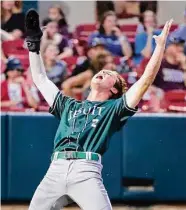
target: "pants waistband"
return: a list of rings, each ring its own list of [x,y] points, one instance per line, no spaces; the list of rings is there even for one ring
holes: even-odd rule
[[[100,162],[101,164],[101,155],[97,153],[89,152],[85,152],[69,151],[65,151],[63,152],[57,152],[53,153],[52,158],[52,160],[65,159],[65,160],[78,159],[92,160],[93,161]]]

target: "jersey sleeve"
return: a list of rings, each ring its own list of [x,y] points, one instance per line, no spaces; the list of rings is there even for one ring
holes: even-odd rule
[[[124,94],[122,97],[116,100],[116,113],[120,121],[120,124],[121,126],[126,122],[128,118],[132,116],[137,112],[138,108],[136,107],[135,109],[128,106],[127,103],[126,99],[126,95]]]
[[[65,107],[66,106],[73,100],[72,98],[65,96],[60,92],[62,91],[59,91],[56,96],[54,100],[53,104],[49,109],[49,113],[50,113],[56,117],[56,118],[61,119],[61,116],[63,111]]]

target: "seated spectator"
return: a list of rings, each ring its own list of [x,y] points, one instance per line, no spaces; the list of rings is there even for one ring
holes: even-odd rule
[[[97,66],[98,71],[103,70],[101,69],[106,69],[114,71],[118,70],[117,69],[117,67],[115,63],[114,64],[114,59],[112,55],[108,52],[104,52],[106,53],[103,53],[97,56],[97,58],[98,68]]]
[[[21,38],[23,35],[25,30],[24,27],[24,14],[22,13],[14,13],[15,3],[15,1],[2,1],[1,4],[1,24],[0,35],[1,39],[0,42],[2,41],[9,40],[13,40]],[[5,64],[7,61],[7,60],[6,56],[5,56],[1,45],[0,49],[1,53],[1,58]]]
[[[19,37],[19,38],[23,36],[25,30],[24,23],[24,17],[25,17],[23,13],[13,13],[13,9],[15,6],[15,1],[2,1],[1,4],[1,28],[2,30],[7,32],[11,34],[11,36]],[[3,39],[4,37],[4,36],[0,38]]]
[[[0,32],[1,40],[4,41],[12,41],[18,39],[20,39],[21,35],[22,37],[22,33],[19,29],[15,29],[13,32],[9,33],[1,29],[0,28]]]
[[[47,23],[49,19],[57,22],[58,24],[59,33],[68,38],[69,34],[68,30],[68,26],[64,12],[63,13],[62,9],[60,5],[54,5],[50,7],[48,11],[48,16],[47,18],[43,20],[43,25],[47,25],[45,24]]]
[[[137,33],[141,33],[146,31],[145,29],[145,25],[146,27],[151,26],[157,28],[157,18],[155,13],[151,10],[146,10],[146,12],[145,10],[139,18],[140,23],[138,25],[137,29]]]
[[[177,89],[186,90],[186,57],[183,52],[183,50],[184,40],[178,39],[171,42],[166,49],[164,59],[162,62],[160,69],[158,73],[154,82],[154,85],[159,88],[160,88],[164,91]]]
[[[22,77],[23,69],[19,60],[15,58],[10,58],[8,61],[6,71],[5,69],[5,73],[6,79],[5,80],[1,82],[1,108],[4,109],[8,110],[8,109],[12,110],[16,109],[16,110],[24,108],[29,108],[29,107],[33,108],[37,108],[37,103],[34,99],[31,94],[28,86],[23,76]]]
[[[106,49],[116,56],[124,56],[131,57],[132,55],[132,49],[125,35],[121,32],[119,27],[117,24],[117,19],[115,13],[112,11],[111,11],[104,13],[104,14],[100,23],[100,26],[98,31],[93,33],[89,38],[89,44],[91,44],[94,40],[96,38],[100,39],[105,45]]]
[[[171,33],[170,38],[170,39],[174,39],[181,38],[183,40],[185,40],[184,50],[185,56],[186,54],[186,11],[185,9],[184,15],[184,19],[183,24],[180,25],[175,31]]]
[[[110,53],[106,51],[101,52],[103,53],[98,54],[92,63],[93,67],[94,67],[95,71],[88,69],[85,71],[75,76],[71,77],[65,81],[62,85],[62,88],[64,92],[64,94],[75,98],[76,96],[76,94],[81,94],[85,91],[90,87],[90,83],[93,76],[98,72],[104,68],[106,69],[115,70],[115,66],[114,62]]]
[[[153,84],[149,89],[145,95],[144,94],[143,100],[141,103],[143,112],[144,111],[153,112],[164,112],[166,111],[165,106],[166,105],[165,100],[164,94],[166,91],[181,90],[186,90],[186,57],[183,53],[183,50],[184,40],[179,39],[175,39],[170,42],[165,51],[164,59],[163,60],[158,73]]]
[[[72,40],[73,50],[73,55],[75,56],[82,57],[86,57],[87,51],[88,50],[87,47],[88,49],[87,42],[84,40],[80,40],[74,39]]]
[[[154,12],[156,14],[157,14],[158,6],[158,1],[156,0],[152,1],[140,1],[140,12],[141,14],[145,12],[146,10],[150,10]]]
[[[159,35],[161,32],[161,30],[157,29],[156,23],[156,19],[155,14],[151,11],[148,10],[143,13],[142,22],[144,30],[145,31],[143,31],[136,35],[135,42],[135,56],[134,61],[137,65],[138,64],[144,59],[142,58],[150,58],[155,48],[155,40],[153,39],[153,35]]]
[[[56,21],[48,20],[49,21],[44,23],[46,23],[46,28],[43,33],[43,36],[41,42],[41,53],[43,54],[46,49],[46,47],[50,44],[54,44],[58,46],[59,51],[59,55],[57,56],[60,60],[65,58],[66,57],[72,56],[73,52],[69,45],[68,40],[67,38],[66,38],[58,32],[58,23]]]
[[[105,47],[103,43],[102,42],[101,43],[99,39],[95,39],[89,46],[89,48],[87,54],[87,58],[84,59],[80,61],[79,60],[76,66],[73,71],[71,76],[75,76],[89,69],[90,70],[94,73],[96,70],[92,64],[95,59],[97,56],[99,54],[104,51],[105,51]]]
[[[67,67],[65,62],[57,59],[58,51],[57,45],[51,44],[49,45],[48,45],[44,53],[43,57],[47,75],[50,80],[59,88],[61,89],[61,85],[64,80],[66,79],[67,73]]]
[[[102,20],[101,19],[104,13],[108,11],[114,11],[115,13],[115,7],[114,2],[110,0],[111,1],[104,1],[96,0],[96,19],[98,22]]]

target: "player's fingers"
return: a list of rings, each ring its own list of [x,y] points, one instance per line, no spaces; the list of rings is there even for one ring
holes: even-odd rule
[[[168,36],[170,30],[173,20],[174,19],[170,19],[168,22],[167,31],[166,32],[166,36]]]
[[[173,19],[170,19],[168,26],[168,31],[169,31],[172,25],[173,21]]]
[[[163,34],[166,33],[168,26],[169,21],[166,21],[166,22],[162,31]]]

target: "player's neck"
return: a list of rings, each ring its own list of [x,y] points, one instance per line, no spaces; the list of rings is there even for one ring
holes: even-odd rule
[[[100,92],[102,91],[93,90],[95,91],[91,91],[87,98],[87,100],[92,101],[101,101],[99,102],[104,101],[108,100],[109,96],[109,93],[105,92]]]

